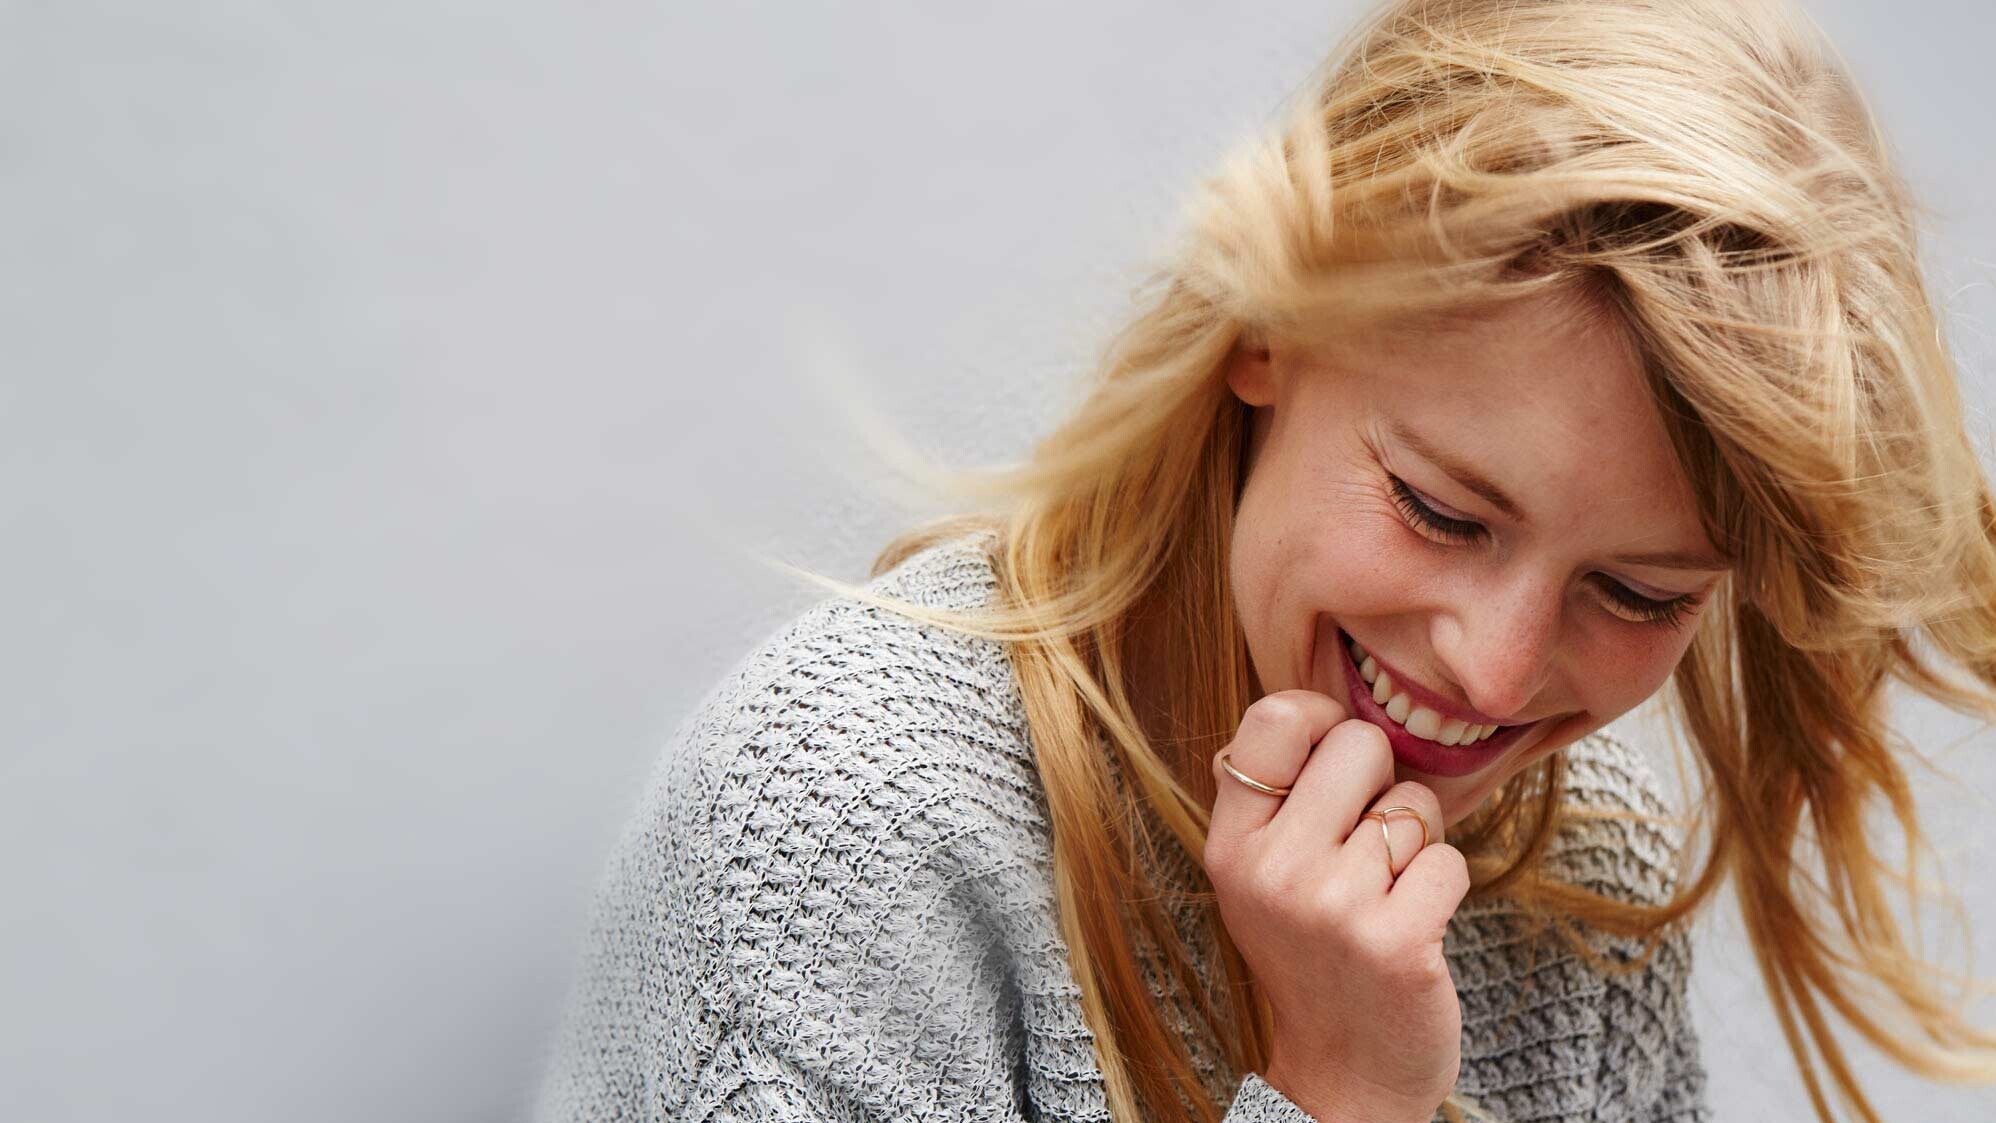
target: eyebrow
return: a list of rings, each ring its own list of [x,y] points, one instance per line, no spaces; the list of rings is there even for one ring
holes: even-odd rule
[[[1389,420],[1386,425],[1393,436],[1453,479],[1456,483],[1484,499],[1514,521],[1528,523],[1520,505],[1493,482],[1469,465],[1457,459],[1397,420]],[[1649,567],[1720,572],[1733,568],[1725,559],[1708,553],[1677,551],[1661,551],[1619,555],[1610,560],[1624,564]]]

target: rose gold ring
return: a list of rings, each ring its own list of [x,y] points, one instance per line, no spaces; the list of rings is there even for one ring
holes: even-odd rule
[[[1278,787],[1268,785],[1247,776],[1232,765],[1228,758],[1233,750],[1229,749],[1219,754],[1218,760],[1223,768],[1238,781],[1251,788],[1269,794],[1281,796],[1289,794],[1294,788],[1290,786]]]
[[[1395,812],[1403,812],[1414,817],[1421,827],[1423,838],[1420,848],[1425,848],[1428,844],[1430,836],[1424,817],[1415,809],[1402,805],[1396,805],[1367,812],[1361,818],[1378,820],[1384,838],[1389,866],[1389,874],[1397,878],[1397,874],[1393,873],[1395,864],[1391,839],[1387,824],[1388,817]]]

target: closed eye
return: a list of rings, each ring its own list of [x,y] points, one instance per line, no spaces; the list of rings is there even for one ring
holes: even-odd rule
[[[1395,504],[1407,519],[1424,532],[1454,544],[1469,544],[1487,539],[1488,529],[1478,522],[1442,515],[1401,479],[1389,473],[1387,477]],[[1673,627],[1681,622],[1685,614],[1697,608],[1703,599],[1699,594],[1687,594],[1664,600],[1646,597],[1604,574],[1600,574],[1598,585],[1616,615],[1629,619],[1624,613],[1632,614],[1635,621]]]
[[[1444,516],[1437,512],[1401,479],[1389,473],[1388,477],[1395,504],[1410,521],[1449,541],[1464,544],[1479,541],[1489,533],[1480,523]]]

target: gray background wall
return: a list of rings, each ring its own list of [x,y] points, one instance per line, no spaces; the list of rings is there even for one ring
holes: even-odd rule
[[[916,445],[965,464],[1018,455],[1056,417],[1145,267],[1169,243],[1180,199],[1246,131],[1259,127],[1357,9],[1350,2],[1261,4],[1253,15],[1194,4],[833,5],[458,3],[69,3],[0,3],[0,341],[0,521],[6,569],[0,719],[0,1115],[21,1120],[488,1120],[522,1116],[561,1000],[594,877],[666,734],[719,673],[818,594],[739,560],[748,545],[855,578],[878,543],[920,511],[867,491],[854,432],[829,404],[855,378]],[[1858,66],[1934,210],[1933,263],[1980,426],[1990,401],[1991,78],[1980,4],[1868,5],[1846,0],[1816,8]],[[1801,1118],[1797,1081],[1729,919],[1720,912],[1702,930],[1697,1005],[1722,1120]],[[1996,898],[1973,858],[1991,846],[1996,734],[1910,707],[1907,727],[1961,773],[1955,789],[1932,783],[1935,828],[1969,894],[1983,963],[1996,947]],[[1890,1119],[1989,1118],[1992,1093],[1937,1089],[1872,1064],[1873,1084]]]

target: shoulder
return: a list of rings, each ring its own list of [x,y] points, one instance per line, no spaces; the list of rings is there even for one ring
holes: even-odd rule
[[[1015,685],[1002,645],[921,621],[851,597],[837,596],[819,602],[769,636],[737,663],[702,704],[699,719],[739,731],[774,726],[786,729],[804,728],[811,719],[855,712],[867,713],[913,701],[976,701],[979,711],[1010,708]],[[979,533],[937,543],[917,552],[863,586],[869,592],[934,610],[972,610],[987,604],[997,588],[987,549],[991,536]]]
[[[835,929],[882,949],[896,947],[895,918],[931,914],[941,898],[965,899],[964,883],[1008,869],[1036,869],[1048,833],[1025,714],[1004,646],[850,598],[835,596],[806,611],[744,658],[689,722],[648,798],[648,820],[673,823],[674,843],[701,884],[707,932],[737,970],[782,963],[798,945]],[[929,607],[973,609],[987,603],[995,588],[986,534],[966,535],[922,550],[867,584],[868,590]]]
[[[661,1096],[669,1118],[687,1104],[693,1116],[731,1099],[804,1096],[813,1118],[844,1112],[827,1104],[863,1104],[880,1118],[915,1116],[923,1096],[949,1089],[1003,1089],[1008,959],[996,951],[1005,889],[1038,886],[1047,838],[1025,720],[1003,647],[843,596],[813,605],[742,658],[675,731],[626,827],[599,892],[597,935],[556,1090],[574,1102],[634,1102],[640,1094]],[[932,545],[866,587],[917,604],[965,609],[985,602],[995,584],[979,538]]]
[[[829,814],[841,825],[893,806],[910,813],[952,791],[1018,785],[1032,761],[1022,699],[1004,646],[844,596],[823,600],[763,642],[734,668],[693,717],[684,748],[697,761],[697,781],[715,822],[734,824],[759,813],[789,812],[796,827],[835,826],[819,820]],[[987,604],[996,587],[988,555],[989,534],[976,534],[932,545],[866,584],[867,590],[928,608],[971,610]]]

